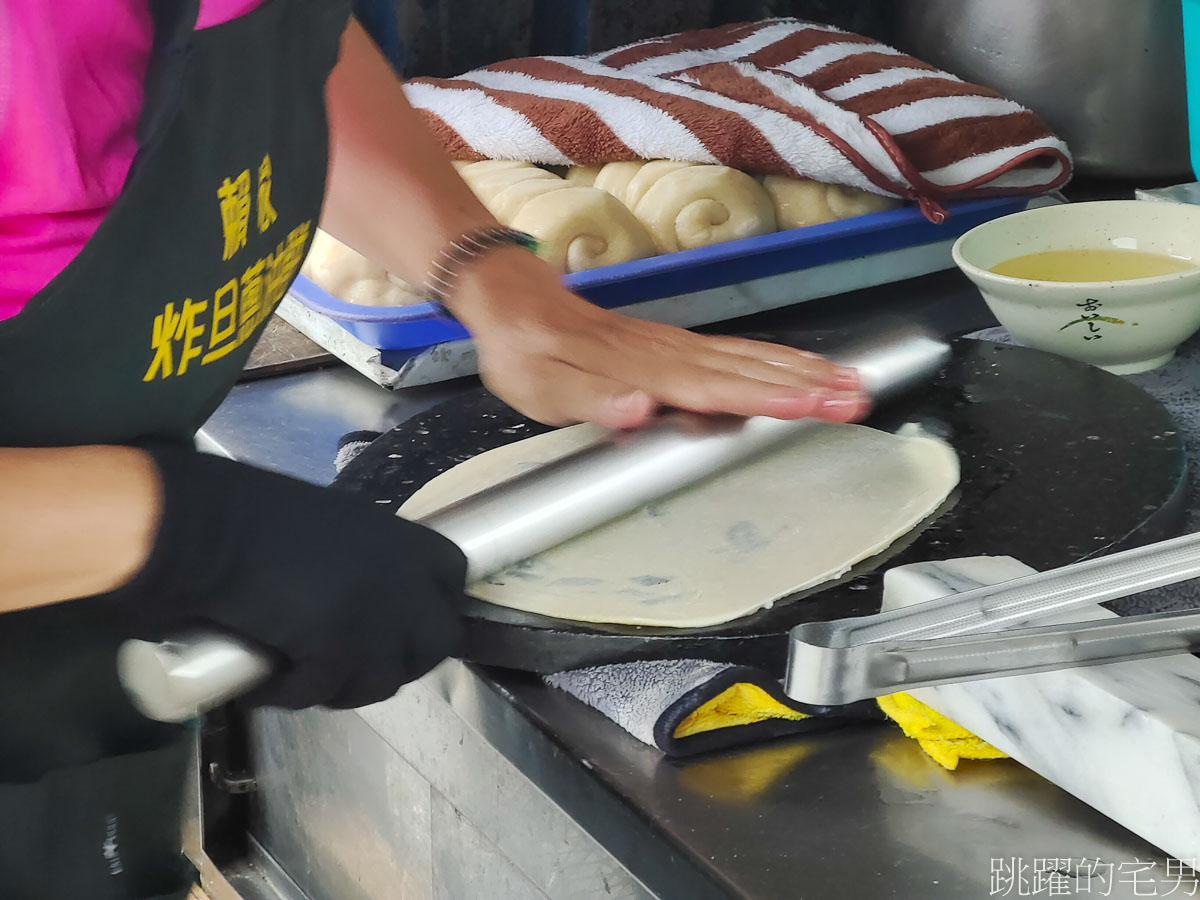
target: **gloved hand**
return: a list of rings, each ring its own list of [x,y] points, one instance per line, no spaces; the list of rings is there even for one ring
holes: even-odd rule
[[[170,444],[146,446],[161,475],[162,513],[156,540],[147,563],[130,583],[105,596],[130,637],[153,641],[196,629],[225,631],[276,656],[276,674],[246,698],[246,703],[302,708],[314,705],[350,708],[384,700],[456,651],[461,635],[460,609],[467,561],[459,549],[434,531],[396,517],[392,508]]]

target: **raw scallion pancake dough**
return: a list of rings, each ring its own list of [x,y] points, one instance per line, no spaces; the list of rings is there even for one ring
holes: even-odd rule
[[[856,425],[816,425],[801,438],[759,459],[648,506],[469,587],[472,596],[503,606],[574,621],[671,627],[698,627],[725,623],[768,606],[781,597],[841,577],[855,564],[882,551],[937,510],[958,483],[959,465],[952,448],[940,441],[923,436],[897,435]],[[555,431],[486,452],[440,475],[418,491],[399,511],[407,518],[420,518],[472,493],[581,447],[596,436],[596,428],[584,425]]]

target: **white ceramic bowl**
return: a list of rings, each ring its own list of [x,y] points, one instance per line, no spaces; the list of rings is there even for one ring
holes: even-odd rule
[[[1127,375],[1156,368],[1171,360],[1177,346],[1200,330],[1200,267],[1156,277],[1116,281],[1082,282],[1036,281],[998,275],[988,270],[1000,263],[1026,254],[1065,249],[1108,249],[1139,250],[1189,260],[1200,266],[1200,206],[1158,201],[1099,201],[1041,207],[992,220],[967,232],[953,244],[953,260],[980,290],[994,316],[1022,343]]]

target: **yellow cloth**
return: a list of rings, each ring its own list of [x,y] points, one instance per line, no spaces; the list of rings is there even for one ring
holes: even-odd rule
[[[878,698],[879,708],[890,718],[897,723],[908,737],[914,739],[927,754],[946,769],[955,770],[961,759],[1006,759],[1007,755],[908,694],[897,693]]]
[[[771,718],[798,721],[808,717],[805,713],[799,712],[778,701],[760,687],[751,683],[738,683],[731,686],[693,711],[676,727],[674,735],[677,739],[722,728],[751,724]]]
[[[946,769],[955,771],[961,759],[1006,759],[1008,755],[986,742],[908,694],[897,693],[877,699],[880,709],[900,726],[906,736],[916,741],[924,752]],[[807,714],[797,711],[778,701],[758,685],[743,682],[735,684],[691,712],[675,729],[674,736],[678,739],[723,728],[752,724],[771,718],[796,721],[808,718]]]

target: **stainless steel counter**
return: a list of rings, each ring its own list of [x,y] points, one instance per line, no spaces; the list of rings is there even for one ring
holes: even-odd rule
[[[957,774],[943,771],[891,726],[863,726],[684,761],[671,761],[567,696],[521,673],[486,671],[452,660],[386,703],[355,712],[262,713],[251,724],[256,789],[249,828],[263,849],[313,898],[488,898],[796,898],[871,897],[970,898],[1020,896],[1147,896],[1147,874],[1134,861],[1153,861],[1161,877],[1166,863],[1153,848],[1014,762],[965,763]],[[203,431],[209,449],[323,484],[331,478],[337,439],[349,431],[387,428],[463,388],[455,384],[391,395],[347,369],[327,369],[247,383],[237,388]],[[767,330],[783,326],[836,332],[883,311],[927,320],[950,334],[988,325],[990,318],[960,277],[948,273],[736,323],[738,330]],[[1098,875],[1086,885],[1080,873],[1034,876],[1034,866],[1048,859],[1099,859]]]

